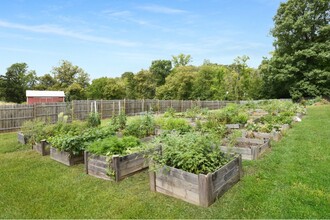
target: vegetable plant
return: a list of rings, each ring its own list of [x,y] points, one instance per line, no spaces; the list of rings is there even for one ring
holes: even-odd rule
[[[218,142],[217,142],[207,134],[202,134],[198,132],[191,132],[183,134],[176,132],[172,132],[168,134],[158,137],[154,143],[153,142],[154,147],[162,146],[162,150],[161,154],[156,151],[151,156],[156,165],[156,169],[159,166],[168,166],[183,170],[189,172],[197,174],[205,174],[215,171],[224,165],[231,159],[218,149]]]
[[[154,117],[152,114],[148,113],[146,115],[139,117],[135,118],[129,122],[123,132],[124,135],[133,136],[140,138],[146,137],[154,134],[156,126]]]
[[[113,136],[93,142],[87,147],[88,151],[94,154],[99,155],[111,156],[112,155],[119,155],[123,156],[131,153],[134,152],[140,151],[142,145],[139,139],[135,137],[131,136],[127,136],[122,138],[118,138],[117,136]]]

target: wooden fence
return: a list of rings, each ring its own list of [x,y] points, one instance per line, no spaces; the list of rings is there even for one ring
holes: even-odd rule
[[[203,108],[214,109],[219,109],[223,107],[228,103],[235,103],[235,101],[216,101],[168,100],[157,100],[154,99],[150,100],[80,100],[64,103],[46,103],[29,105],[27,104],[22,104],[6,105],[0,106],[0,132],[5,132],[19,129],[26,120],[40,119],[54,124],[58,118],[58,114],[62,112],[69,116],[69,120],[83,120],[87,118],[88,114],[96,108],[98,113],[100,113],[102,119],[109,118],[117,114],[121,111],[124,111],[128,115],[136,115],[148,111],[152,111],[156,113],[163,113],[170,107],[174,109],[178,112],[183,112],[196,106]]]

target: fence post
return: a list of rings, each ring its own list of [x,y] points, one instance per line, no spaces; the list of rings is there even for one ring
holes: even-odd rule
[[[142,112],[144,112],[144,97],[142,100]]]
[[[74,100],[72,100],[71,103],[71,116],[73,122],[74,119]],[[57,114],[58,114],[58,113],[57,112]]]
[[[100,109],[101,119],[105,118],[103,116],[103,101],[101,98],[100,105]]]
[[[36,117],[36,103],[34,103],[33,106],[33,118],[35,121]]]
[[[124,99],[124,112],[126,115],[126,99]]]

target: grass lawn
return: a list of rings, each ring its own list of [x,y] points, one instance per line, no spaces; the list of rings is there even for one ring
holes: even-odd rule
[[[272,150],[260,160],[243,162],[245,175],[242,180],[211,206],[207,208],[201,208],[173,198],[149,191],[148,173],[144,172],[126,179],[119,183],[110,182],[94,178],[85,174],[83,165],[68,167],[54,161],[47,157],[42,157],[28,147],[17,143],[16,133],[0,134],[0,219],[5,218],[330,218],[330,105],[313,107],[308,108],[308,114],[301,123],[296,123],[281,141],[273,144]]]

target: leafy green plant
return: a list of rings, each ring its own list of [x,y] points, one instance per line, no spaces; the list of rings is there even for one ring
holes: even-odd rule
[[[232,124],[239,123],[244,124],[246,123],[248,119],[248,115],[245,109],[239,105],[235,104],[229,104],[224,108],[213,112],[208,115],[208,120],[211,121],[216,121],[217,123],[226,124]]]
[[[114,127],[116,131],[121,130],[123,130],[126,126],[127,120],[126,113],[125,115],[124,111],[122,111],[117,115],[113,116],[110,122],[110,125]]]
[[[185,119],[179,118],[173,118],[169,117],[171,118],[161,118],[156,121],[156,124],[160,126],[162,130],[175,130],[181,133],[184,133],[190,131],[192,128]]]
[[[175,109],[171,107],[169,107],[169,109],[168,107],[166,111],[163,116],[164,117],[175,117],[175,113],[176,113]]]
[[[141,150],[141,145],[142,145],[139,139],[135,137],[131,136],[127,136],[122,138],[118,138],[117,136],[112,136],[107,138],[93,142],[87,147],[87,150],[92,153],[98,155],[112,156],[113,155],[119,155],[123,156],[128,154],[134,151],[138,151]]]
[[[21,129],[21,131],[27,138],[28,143],[34,144],[38,142],[42,139],[42,130],[43,128],[46,124],[43,120],[39,119],[35,119],[33,120],[25,121],[22,126]]]
[[[74,135],[70,134],[60,134],[49,138],[49,142],[51,143],[52,147],[54,147],[64,151],[73,153],[75,155],[79,154],[85,149],[88,144],[96,140],[101,139],[114,135],[114,130],[107,127],[102,127],[104,128],[90,128],[86,130],[81,134]]]
[[[101,121],[99,113],[95,112],[91,112],[88,116],[87,121],[88,127],[96,127],[100,125],[101,123]]]
[[[146,137],[154,134],[156,126],[155,122],[154,117],[151,113],[147,113],[146,115],[136,118],[135,118],[128,123],[124,131],[123,130],[124,135],[133,136],[140,138]]]
[[[197,174],[206,174],[210,172],[213,172],[228,162],[230,158],[227,157],[224,153],[220,151],[218,147],[218,143],[207,134],[202,135],[201,133],[195,132],[191,132],[184,134],[180,134],[177,132],[172,132],[168,134],[157,138],[155,142],[153,143],[154,147],[162,146],[162,150],[161,154],[156,152],[152,154],[152,160],[155,161],[156,166],[166,166],[174,167],[189,172]]]

